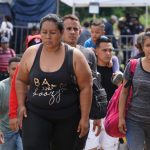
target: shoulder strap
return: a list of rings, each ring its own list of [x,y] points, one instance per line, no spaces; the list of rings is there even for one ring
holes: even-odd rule
[[[37,49],[35,50],[36,52],[35,52],[36,54],[35,55],[34,61],[32,67],[31,67],[30,72],[32,72],[33,69],[34,68],[35,71],[37,69],[40,69],[36,67],[39,67],[39,59],[40,59],[40,55],[42,50],[42,51],[43,45],[42,43],[37,46]],[[36,69],[35,69],[36,68]]]
[[[72,78],[74,75],[73,62],[73,51],[74,49],[70,47],[67,47],[69,46],[65,44],[65,48],[67,53],[66,57],[67,55],[67,70],[70,76],[71,74]]]
[[[135,71],[137,65],[138,59],[131,59],[130,62],[130,71],[131,75],[133,75]]]
[[[131,86],[132,85],[132,81],[137,64],[138,60],[139,59],[131,59],[130,62],[130,78],[126,84],[124,86],[125,88]]]

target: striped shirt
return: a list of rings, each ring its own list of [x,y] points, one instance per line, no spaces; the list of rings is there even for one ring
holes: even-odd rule
[[[9,59],[16,56],[16,54],[14,50],[10,48],[7,48],[7,50],[3,51],[1,47],[0,50],[0,72],[7,72],[7,70]]]

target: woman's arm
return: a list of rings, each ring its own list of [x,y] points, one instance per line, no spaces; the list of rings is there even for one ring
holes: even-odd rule
[[[89,119],[89,115],[91,106],[92,98],[92,83],[93,85],[92,78],[92,73],[88,64],[85,58],[81,52],[75,49],[74,51],[73,60],[74,69],[77,80],[78,85],[80,90],[80,99],[81,115],[81,119],[78,128],[78,132],[80,132],[80,137],[82,137],[87,134],[88,130]]]
[[[118,127],[120,131],[121,132],[125,134],[126,134],[126,129],[127,131],[126,127],[125,118],[125,114],[126,112],[125,107],[127,100],[130,87],[125,88],[124,86],[127,82],[128,81],[124,79],[123,84],[122,90],[120,95],[119,102],[119,122]]]
[[[22,127],[22,123],[23,117],[27,117],[25,103],[26,98],[28,89],[29,79],[29,73],[35,57],[36,50],[35,50],[37,46],[31,46],[33,47],[29,47],[25,52],[22,58],[19,66],[18,73],[16,79],[16,90],[18,102],[18,108],[20,124],[20,127]]]

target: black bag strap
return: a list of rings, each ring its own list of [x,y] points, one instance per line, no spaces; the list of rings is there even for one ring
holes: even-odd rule
[[[96,87],[100,89],[103,88],[101,82],[101,74],[98,72],[96,72],[93,77],[93,86],[98,86]]]

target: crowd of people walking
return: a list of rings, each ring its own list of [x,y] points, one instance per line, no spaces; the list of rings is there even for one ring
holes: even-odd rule
[[[93,80],[99,72],[101,78],[100,83],[105,90],[107,95],[107,101],[109,102],[115,91],[122,82],[125,85],[130,79],[130,62],[126,65],[125,70],[120,67],[120,62],[114,50],[117,43],[115,39],[108,36],[108,32],[109,24],[113,24],[112,20],[108,22],[96,19],[91,22],[89,31],[87,23],[83,31],[78,17],[71,14],[66,15],[61,18],[54,14],[48,14],[41,19],[40,24],[39,31],[34,34],[26,38],[26,49],[21,58],[17,57],[15,51],[9,47],[10,41],[13,34],[10,30],[14,27],[9,27],[9,36],[4,35],[5,31],[1,33],[0,56],[0,150],[59,150],[63,149],[68,150],[142,150],[146,147],[146,150],[150,150],[150,128],[149,115],[150,105],[149,100],[150,58],[150,30],[143,32],[143,26],[138,28],[140,33],[137,38],[136,46],[139,51],[138,54],[129,59],[136,58],[138,62],[135,71],[132,82],[133,92],[132,99],[125,118],[125,107],[129,89],[124,86],[121,92],[119,103],[119,122],[118,127],[121,133],[127,135],[123,138],[115,137],[111,137],[105,130],[104,122],[105,118],[96,113],[99,108],[93,97]],[[11,24],[7,18],[5,16],[5,24]],[[111,19],[116,19],[113,15]],[[119,146],[123,143],[124,147]],[[131,29],[135,32],[137,30]]]

